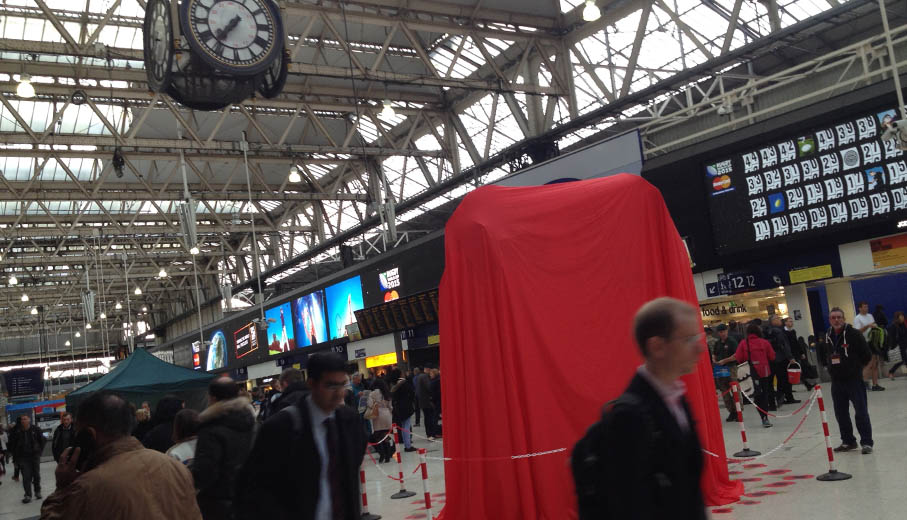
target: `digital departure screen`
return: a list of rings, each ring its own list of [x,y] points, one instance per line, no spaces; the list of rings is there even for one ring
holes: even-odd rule
[[[258,332],[255,323],[249,323],[238,330],[234,332],[235,357],[239,359],[253,352],[258,349]]]
[[[881,140],[887,123],[898,117],[894,108],[876,111],[759,146],[743,153],[711,161],[704,165],[713,230],[717,253],[729,253],[794,240],[891,218],[907,209],[907,161],[894,142]]]

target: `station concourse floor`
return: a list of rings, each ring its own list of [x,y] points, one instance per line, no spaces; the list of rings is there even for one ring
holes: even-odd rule
[[[764,520],[768,517],[837,520],[892,520],[905,518],[905,499],[902,491],[907,473],[907,377],[899,377],[897,381],[883,380],[885,392],[869,392],[869,404],[876,452],[864,456],[857,451],[835,455],[838,469],[854,476],[851,480],[836,482],[820,482],[813,477],[827,471],[827,461],[819,414],[818,405],[813,406],[801,429],[786,446],[764,458],[746,464],[765,464],[759,467],[744,467],[740,464],[730,465],[733,479],[760,479],[745,482],[746,493],[741,502],[707,509],[712,520]],[[406,489],[417,493],[411,498],[392,500],[390,496],[400,490],[398,483],[382,475],[370,459],[366,456],[366,477],[370,512],[389,520],[412,520],[425,518],[419,473],[412,475],[418,464],[417,453],[404,453]],[[793,432],[806,410],[792,418],[772,420],[774,428],[764,429],[754,407],[746,406],[744,416],[751,449],[767,452],[778,445]],[[9,471],[0,484],[0,520],[36,518],[40,511],[40,503],[21,504],[22,485],[12,481]],[[445,503],[443,465],[440,460],[428,460],[429,488],[433,498],[433,508],[435,515]],[[727,449],[730,455],[742,448],[737,423],[723,423]],[[830,398],[830,387],[826,383],[824,394],[833,446],[840,444]],[[45,495],[53,490],[54,462],[42,463],[42,479]],[[416,438],[413,445],[427,449],[429,457],[442,457],[442,442],[433,443]],[[380,465],[385,472],[396,476],[396,461]],[[797,385],[795,396],[805,402],[808,395],[802,385]],[[785,405],[778,414],[789,414],[800,406]],[[425,434],[420,426],[415,433]]]

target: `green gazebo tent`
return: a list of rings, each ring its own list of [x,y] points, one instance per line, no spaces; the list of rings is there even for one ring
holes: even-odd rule
[[[70,392],[66,397],[67,411],[75,411],[80,403],[96,392],[101,391],[110,391],[139,406],[143,401],[148,401],[153,410],[158,400],[167,395],[174,395],[186,401],[186,407],[204,409],[208,384],[216,375],[197,372],[191,369],[174,365],[159,359],[142,348],[137,348],[127,359],[120,363],[109,373],[96,381]]]

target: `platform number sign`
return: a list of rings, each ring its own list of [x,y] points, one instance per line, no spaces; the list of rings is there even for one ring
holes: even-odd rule
[[[718,253],[730,253],[765,245],[770,245],[887,219],[902,218],[907,206],[907,157],[891,143],[881,139],[885,126],[898,116],[894,109],[884,108],[846,120],[812,129],[772,142],[764,143],[735,155],[720,157],[704,165],[715,244]]]

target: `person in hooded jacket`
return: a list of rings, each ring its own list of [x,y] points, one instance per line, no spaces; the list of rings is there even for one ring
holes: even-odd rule
[[[239,395],[239,388],[231,378],[223,376],[214,380],[209,386],[208,396],[209,406],[200,414],[194,462],[191,469],[195,482],[199,507],[205,520],[229,520],[233,518],[233,502],[237,476],[250,451],[256,418],[250,399]]]
[[[790,364],[794,363],[792,349],[784,330],[781,317],[773,314],[769,320],[769,325],[764,328],[764,337],[772,346],[775,352],[775,358],[772,364],[772,372],[777,384],[777,391],[774,395],[774,399],[770,400],[770,405],[776,404],[778,409],[783,404],[794,404],[802,402],[794,398],[787,371]],[[769,411],[776,410],[773,406]]]
[[[294,403],[310,391],[305,381],[302,371],[294,368],[288,368],[281,373],[279,377],[279,384],[282,390],[278,398],[271,403],[268,414],[269,417]]]
[[[164,453],[174,444],[172,437],[173,423],[175,416],[180,410],[184,408],[184,402],[180,399],[174,396],[164,396],[157,404],[153,418],[154,427],[140,440],[146,448],[151,449]]]

